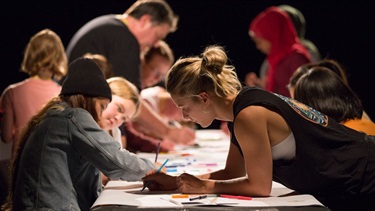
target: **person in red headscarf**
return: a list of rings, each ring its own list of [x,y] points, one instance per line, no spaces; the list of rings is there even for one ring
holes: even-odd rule
[[[289,79],[295,70],[302,65],[311,62],[310,56],[307,49],[302,44],[293,25],[293,23],[286,12],[275,6],[271,6],[257,15],[251,22],[249,30],[249,35],[254,42],[258,50],[267,55],[267,60],[269,64],[267,72],[265,88],[266,90],[280,94],[289,97],[289,92],[287,86]]]

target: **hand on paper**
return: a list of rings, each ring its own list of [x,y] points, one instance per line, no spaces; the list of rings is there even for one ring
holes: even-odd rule
[[[184,173],[177,177],[176,181],[178,189],[179,192],[186,193],[208,193],[207,190],[206,185],[207,187],[206,181],[203,180],[195,176],[185,173]]]
[[[177,177],[168,175],[162,172],[156,174],[155,175],[156,171],[151,171],[153,172],[146,173],[148,174],[144,177],[142,179],[145,185],[149,180],[153,181],[148,185],[149,190],[154,191],[154,190],[169,191],[173,191],[177,189],[176,180],[176,178]]]

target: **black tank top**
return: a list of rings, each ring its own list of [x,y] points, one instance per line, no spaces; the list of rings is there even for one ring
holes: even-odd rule
[[[291,129],[294,135],[296,144],[296,156],[292,161],[286,162],[282,160],[273,161],[273,179],[287,187],[302,193],[308,193],[317,196],[329,197],[334,196],[337,202],[337,197],[342,198],[349,198],[361,194],[375,196],[375,137],[350,129],[319,112],[293,99],[269,92],[253,87],[245,87],[238,95],[233,104],[234,122],[238,113],[243,109],[249,106],[255,105],[264,107],[277,113],[283,117]],[[236,145],[242,154],[242,150],[239,145],[235,136],[233,123],[228,123],[228,127],[232,135],[231,142]]]

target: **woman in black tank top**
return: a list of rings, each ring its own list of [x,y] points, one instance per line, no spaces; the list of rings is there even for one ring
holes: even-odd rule
[[[238,79],[233,66],[227,64],[227,57],[222,47],[218,46],[208,46],[201,56],[182,58],[177,61],[169,71],[166,80],[166,87],[178,107],[182,109],[183,117],[206,127],[215,119],[228,122],[228,126],[231,133],[231,142],[225,168],[218,171],[196,176],[185,174],[175,177],[164,174],[155,174],[144,177],[144,181],[155,180],[149,187],[152,190],[176,190],[186,193],[223,193],[237,195],[260,196],[269,196],[273,180],[301,193],[312,194],[324,204],[333,210],[346,210],[354,208],[364,210],[375,206],[375,202],[369,199],[375,198],[375,137],[345,127],[329,117],[295,100],[256,88],[242,87]],[[288,160],[279,159],[273,160],[271,148],[286,139],[292,133],[295,140],[295,157]]]

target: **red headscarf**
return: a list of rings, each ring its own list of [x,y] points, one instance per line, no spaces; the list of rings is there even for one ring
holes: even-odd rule
[[[306,56],[306,58],[310,59],[309,53],[306,49],[301,43],[298,37],[292,21],[286,13],[275,6],[271,6],[256,16],[252,21],[250,25],[249,31],[252,31],[256,37],[259,37],[268,40],[271,44],[271,48],[267,58],[269,65],[267,77],[267,82],[266,89],[270,91],[274,91],[275,85],[275,80],[274,76],[276,67],[281,60],[293,52],[298,52]]]

